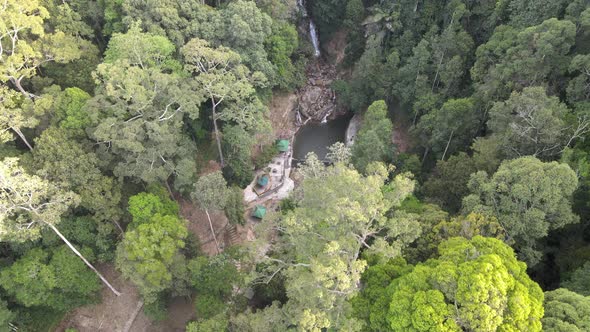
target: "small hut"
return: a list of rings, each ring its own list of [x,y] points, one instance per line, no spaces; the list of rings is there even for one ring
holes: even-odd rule
[[[265,216],[266,212],[266,208],[264,206],[260,205],[256,205],[252,213],[252,217],[259,218],[257,219],[261,219]]]
[[[260,187],[264,187],[268,185],[269,181],[269,175],[267,174],[261,174],[263,175],[259,175],[257,181],[257,185]]]
[[[278,139],[276,143],[277,149],[281,152],[287,152],[289,149],[289,140],[285,139]]]

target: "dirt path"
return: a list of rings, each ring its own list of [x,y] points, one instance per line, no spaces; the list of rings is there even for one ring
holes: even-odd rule
[[[104,274],[107,279],[112,282],[117,289],[123,293],[118,297],[105,287],[101,292],[101,301],[97,304],[80,307],[67,314],[55,331],[62,332],[69,328],[74,328],[80,332],[121,332],[137,307],[140,297],[138,291],[132,283],[124,279],[111,263],[99,266],[100,272]],[[194,318],[193,304],[186,298],[175,298],[170,303],[166,321],[158,322],[153,322],[140,310],[129,330],[131,332],[169,332],[184,331],[187,322]]]

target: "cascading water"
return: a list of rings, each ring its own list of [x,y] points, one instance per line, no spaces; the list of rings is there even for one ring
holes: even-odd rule
[[[319,40],[316,27],[312,19],[310,17],[309,22],[309,28],[310,36],[314,49],[314,55],[315,57],[319,57],[321,53],[320,54],[320,49]],[[297,0],[297,3],[301,12],[303,17],[305,18],[309,17],[306,9],[304,0]]]
[[[310,34],[312,42],[314,49],[314,53],[315,57],[320,57],[319,41],[316,29],[314,22],[310,19],[309,26]]]

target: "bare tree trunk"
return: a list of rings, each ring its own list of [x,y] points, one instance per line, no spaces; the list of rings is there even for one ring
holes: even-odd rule
[[[11,127],[12,130],[17,134],[30,150],[31,151],[33,151],[33,148],[24,135],[21,130],[17,127]]]
[[[442,157],[441,159],[443,162],[446,155],[448,149],[454,133],[454,130],[452,130],[449,138],[447,143]]]
[[[220,163],[222,168],[225,166],[221,144],[219,132],[217,124],[216,109],[215,111],[216,106],[214,104],[212,114],[216,141],[219,155],[220,159]]]
[[[117,296],[121,296],[121,293],[115,289],[89,261],[73,246],[57,228],[53,225],[49,223],[44,223],[47,225],[58,235],[75,254],[82,259],[83,262],[92,270],[93,270],[106,286]]]
[[[141,299],[137,304],[136,308],[132,314],[129,319],[126,323],[123,329],[123,332],[129,332],[138,314],[142,307],[143,307],[144,303]]]
[[[218,242],[213,228],[211,219],[209,214],[208,209],[205,209],[206,215],[207,215],[210,227],[213,237],[214,240],[216,244],[216,249],[217,253],[220,253],[219,248],[219,244]]]

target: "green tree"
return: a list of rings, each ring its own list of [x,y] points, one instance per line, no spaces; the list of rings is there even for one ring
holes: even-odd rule
[[[253,330],[260,318],[276,322],[277,313],[282,311],[284,324],[306,330],[316,330],[327,328],[338,330],[358,325],[354,319],[350,319],[350,308],[347,300],[358,291],[360,276],[367,264],[360,256],[361,250],[380,253],[386,257],[397,257],[404,246],[415,239],[419,233],[419,226],[412,218],[386,217],[386,212],[400,203],[413,190],[414,182],[402,174],[397,176],[390,182],[384,185],[389,173],[384,165],[376,163],[367,167],[367,177],[340,163],[326,168],[322,177],[306,177],[300,187],[300,193],[295,195],[297,206],[281,217],[264,219],[262,226],[280,230],[281,236],[270,252],[275,254],[264,258],[265,268],[259,282],[267,283],[279,273],[284,275],[288,300],[281,308],[274,306],[249,317],[251,324],[248,330]]]
[[[478,47],[476,54],[476,61],[471,71],[471,75],[474,81],[477,94],[483,101],[490,102],[507,99],[512,91],[520,91],[525,87],[534,86],[546,83],[550,85],[556,85],[558,79],[567,69],[569,62],[568,56],[570,49],[574,43],[576,26],[571,22],[566,20],[562,21],[552,18],[538,25],[526,28],[520,31],[508,26],[499,26],[487,43]]]
[[[573,272],[570,278],[562,282],[560,286],[568,289],[579,294],[586,296],[590,296],[590,262],[586,262],[584,265],[577,269]]]
[[[468,185],[471,194],[463,199],[463,211],[468,212],[476,212],[494,216],[505,230],[507,235],[515,242],[515,247],[524,261],[534,265],[539,259],[539,253],[535,248],[537,240],[546,236],[548,232],[578,221],[578,217],[571,210],[571,200],[578,183],[577,177],[568,165],[555,162],[544,163],[533,157],[524,157],[503,162],[497,172],[490,176],[483,172],[473,173]]]
[[[447,154],[452,154],[462,147],[467,146],[476,134],[479,128],[479,122],[478,115],[473,102],[471,98],[465,98],[461,99],[451,99],[447,101],[439,108],[434,109],[421,118],[416,128],[423,136],[428,137],[428,140],[422,143],[427,150],[431,150],[444,160]]]
[[[539,24],[548,19],[559,17],[563,12],[570,1],[564,0],[536,0],[532,1],[520,0],[513,0],[509,2],[510,18],[510,25],[518,27],[527,27]]]
[[[149,221],[138,225],[131,230],[126,232],[125,237],[117,249],[116,265],[125,277],[137,285],[146,303],[152,303],[156,301],[159,294],[174,285],[172,271],[174,264],[186,264],[181,259],[180,249],[185,246],[185,239],[188,234],[184,221],[173,215],[166,215],[154,214]]]
[[[45,179],[50,181],[79,195],[80,199],[80,205],[90,211],[98,221],[111,221],[115,223],[121,218],[121,211],[118,206],[121,197],[120,186],[113,178],[103,175],[100,169],[101,162],[90,147],[90,142],[83,140],[77,141],[68,137],[66,129],[60,129],[52,127],[44,131],[40,137],[35,140],[36,148],[32,153],[34,166],[38,169],[36,173]]]
[[[224,209],[226,215],[230,223],[234,225],[244,225],[246,222],[245,217],[245,213],[244,194],[242,189],[236,186],[232,186],[229,188],[229,192],[226,205]]]
[[[166,215],[178,215],[179,207],[177,203],[166,196],[162,195],[158,195],[153,193],[143,192],[130,197],[128,203],[128,210],[132,217],[134,225],[139,225],[148,222],[154,214]]]
[[[250,74],[249,70],[242,64],[240,56],[228,48],[224,47],[212,48],[207,41],[199,39],[192,39],[181,49],[185,62],[185,68],[188,72],[192,73],[196,91],[211,103],[214,130],[221,166],[226,166],[222,149],[220,131],[218,127],[218,120],[232,122],[248,130],[257,130],[263,121],[261,117],[264,113],[265,109],[257,98],[254,83],[265,78],[259,73]]]
[[[251,158],[251,152],[255,142],[254,137],[245,130],[239,126],[233,125],[226,125],[223,129],[223,133],[222,148],[227,160],[227,166],[223,169],[224,175],[227,178],[229,182],[243,188],[250,184],[253,178],[253,166]]]
[[[64,190],[54,184],[35,175],[28,175],[18,164],[18,158],[6,158],[0,162],[0,240],[5,241],[23,242],[29,240],[39,238],[41,229],[47,227],[57,234],[60,238],[91,270],[95,272],[102,281],[106,285],[117,295],[121,295],[70,242],[57,228],[62,216],[69,208],[78,204],[79,200],[78,196],[72,192]]]
[[[569,82],[567,88],[567,97],[569,102],[572,103],[587,101],[590,97],[590,55],[585,55],[579,54],[573,58],[569,66],[569,73],[576,75]]]
[[[220,171],[216,171],[202,176],[198,179],[194,186],[194,190],[191,194],[191,198],[195,200],[205,211],[208,219],[211,232],[216,245],[217,251],[219,254],[219,246],[212,223],[211,218],[209,214],[209,210],[223,210],[226,206],[230,193],[230,191],[224,178]]]
[[[424,183],[421,190],[428,199],[438,204],[446,210],[452,213],[458,212],[461,207],[462,198],[469,193],[467,185],[471,174],[477,171],[475,161],[464,152],[460,152],[459,154],[451,156],[447,161],[439,160],[429,177]]]
[[[198,315],[200,319],[209,319],[225,311],[227,306],[227,302],[231,300],[235,288],[241,287],[243,282],[243,277],[239,272],[233,259],[226,254],[222,254],[209,258],[201,256],[189,261],[188,267],[191,283],[197,294],[196,307]]]
[[[356,137],[355,142],[352,148],[352,162],[359,171],[365,172],[367,167],[371,162],[378,161],[387,161],[391,160],[393,153],[392,137],[393,133],[393,125],[387,114],[387,105],[382,99],[371,104],[364,116],[363,124]]]
[[[545,94],[544,87],[527,87],[521,92],[513,92],[508,100],[501,102],[496,102],[490,111],[489,129],[499,138],[502,150],[506,156],[515,157],[530,155],[540,158],[549,158],[559,155],[565,147],[575,139],[584,134],[575,132],[566,121],[566,117],[570,111],[561,103],[557,97],[550,97]]]
[[[202,102],[198,95],[192,94],[185,77],[165,67],[171,62],[170,53],[174,51],[173,45],[159,36],[143,33],[134,28],[124,35],[115,35],[106,52],[106,62],[98,66],[95,76],[98,84],[95,97],[90,100],[87,105],[91,116],[90,137],[99,144],[99,155],[107,160],[114,156],[113,164],[113,173],[120,178],[129,177],[149,183],[166,181],[172,174],[176,177],[175,184],[178,188],[191,182],[196,168],[194,157],[195,145],[183,132],[183,121],[185,116],[192,119],[198,117],[198,105]]]
[[[373,276],[368,281],[376,282],[376,285],[368,285],[367,292],[363,291],[360,296],[369,299],[358,303],[369,306],[369,330],[380,331],[459,331],[465,330],[478,331],[508,330],[523,331],[541,331],[541,319],[543,315],[543,294],[541,288],[526,275],[526,265],[517,260],[511,248],[497,239],[477,236],[470,240],[458,237],[447,240],[439,246],[439,257],[408,268],[401,262],[389,267],[380,268],[383,272],[371,271]]]
[[[96,299],[97,293],[100,288],[100,284],[97,277],[85,267],[83,262],[75,258],[71,251],[65,246],[60,246],[54,250],[52,255],[39,248],[32,249],[19,259],[0,273],[0,286],[5,289],[7,293],[15,298],[18,302],[26,307],[37,306],[44,306],[60,312],[64,312],[77,306],[89,303]]]
[[[8,326],[16,317],[15,313],[9,310],[7,302],[1,299],[0,300],[0,332],[9,332]]]
[[[552,332],[580,332],[590,330],[590,297],[586,297],[564,288],[560,288],[552,291],[545,292],[545,300],[544,304],[545,314],[542,320],[543,327],[543,331]]]

